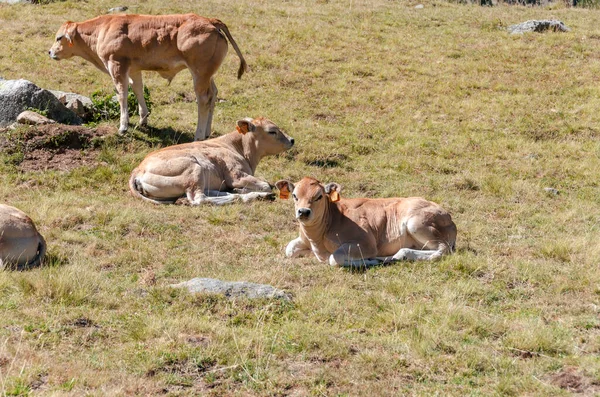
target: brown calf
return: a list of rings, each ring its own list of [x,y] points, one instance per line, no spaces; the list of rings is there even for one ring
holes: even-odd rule
[[[121,109],[119,131],[124,132],[128,129],[129,117],[127,107],[127,93],[130,80],[139,104],[140,125],[146,124],[148,111],[143,95],[142,70],[155,71],[170,82],[178,72],[188,67],[192,74],[198,109],[198,119],[195,140],[204,140],[210,135],[213,112],[217,96],[217,88],[212,77],[216,72],[228,52],[227,38],[240,58],[239,79],[247,68],[247,65],[238,47],[224,23],[217,19],[209,19],[193,14],[184,15],[104,15],[82,22],[66,22],[58,30],[55,43],[49,51],[50,58],[57,60],[80,56],[111,76],[116,88]]]
[[[300,225],[300,236],[289,243],[286,248],[286,256],[291,257],[313,254],[322,262],[328,261],[330,265],[351,266],[369,266],[397,260],[433,260],[454,250],[457,231],[449,213],[436,204],[419,197],[371,199],[364,198],[344,199],[339,198],[340,186],[334,182],[324,186],[316,179],[305,177],[295,185],[287,180],[277,181],[276,186],[280,191],[280,198],[288,198],[291,192],[295,203],[295,213]]]

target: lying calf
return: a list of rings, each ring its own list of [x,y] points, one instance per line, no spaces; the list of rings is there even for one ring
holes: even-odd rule
[[[275,184],[280,191],[280,198],[287,199],[291,191],[295,204],[295,213],[300,225],[300,236],[289,243],[286,248],[286,257],[295,257],[308,255],[312,252],[321,262],[329,261],[329,265],[352,266],[369,266],[397,260],[432,260],[454,251],[457,231],[449,213],[436,204],[419,197],[371,199],[362,198],[350,199],[340,199],[339,194],[341,187],[334,182],[324,186],[313,178],[305,177],[295,185],[283,179]]]
[[[46,245],[44,238],[38,232],[32,220],[24,213],[16,208],[6,205],[0,204],[0,269],[7,267],[23,268],[38,266],[45,255]]]
[[[139,166],[132,171],[129,183],[130,189],[134,196],[156,203],[173,203],[184,195],[192,205],[199,205],[203,203],[224,204],[239,200],[244,202],[259,198],[272,198],[272,188],[268,183],[253,176],[259,162],[264,156],[277,154],[293,147],[294,139],[287,136],[270,120],[263,118],[252,119],[246,118],[237,122],[237,131],[214,139],[171,146],[148,154]]]

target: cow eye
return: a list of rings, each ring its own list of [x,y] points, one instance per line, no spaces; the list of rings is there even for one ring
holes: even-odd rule
[[[319,197],[314,199],[314,202],[319,201],[323,196],[324,195],[320,195]]]
[[[293,199],[296,201],[298,200],[296,195],[294,194],[292,194]]]
[[[56,41],[60,41],[63,37],[64,36],[60,36],[56,38]]]
[[[277,131],[273,130],[269,130],[268,133],[272,135],[276,135],[277,133]]]

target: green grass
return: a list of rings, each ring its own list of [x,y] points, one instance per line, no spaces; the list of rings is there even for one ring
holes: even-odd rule
[[[343,185],[343,197],[424,196],[450,210],[459,230],[456,254],[434,263],[404,263],[357,273],[331,268],[313,258],[285,259],[284,247],[297,233],[290,201],[214,207],[155,206],[130,197],[127,186],[129,173],[151,149],[191,138],[196,126],[196,104],[185,99],[193,93],[190,74],[184,70],[169,86],[155,74],[145,74],[154,106],[148,122],[156,133],[151,138],[136,130],[134,139],[108,139],[101,144],[100,165],[66,172],[18,172],[21,153],[0,153],[0,201],[18,207],[31,215],[48,242],[48,265],[23,272],[0,271],[0,394],[5,395],[405,395],[567,395],[550,377],[564,368],[576,367],[597,393],[600,378],[600,272],[600,194],[600,84],[600,12],[554,5],[546,7],[480,7],[427,0],[423,9],[415,9],[416,2],[297,1],[281,3],[250,1],[132,2],[130,12],[151,14],[193,12],[225,21],[252,69],[237,81],[238,59],[231,50],[215,79],[224,102],[217,103],[212,127],[218,135],[232,131],[235,121],[246,116],[267,116],[297,140],[293,150],[260,163],[256,174],[272,182],[282,178],[296,180],[306,175]],[[6,79],[27,78],[42,87],[85,94],[114,90],[109,78],[81,59],[53,62],[46,54],[61,23],[92,18],[116,4],[102,0],[93,2],[66,1],[42,5],[0,6],[4,38],[0,42],[0,75]],[[269,283],[294,294],[293,303],[225,299],[209,295],[193,296],[167,286],[196,276]],[[510,36],[502,28],[530,19],[560,19],[573,30],[569,33]],[[558,196],[546,193],[545,186],[559,189]],[[118,130],[117,120],[102,123]]]

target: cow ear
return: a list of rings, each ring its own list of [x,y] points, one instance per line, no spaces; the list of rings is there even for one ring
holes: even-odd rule
[[[340,197],[341,187],[339,184],[335,183],[330,183],[325,186],[325,193],[329,195],[329,197],[332,202],[336,202],[340,200]]]
[[[67,41],[68,41],[69,45],[69,46],[73,46],[73,39],[76,27],[77,27],[76,23],[70,21],[66,23],[64,36]]]
[[[275,183],[275,185],[279,191],[279,198],[282,199],[289,199],[289,194],[293,191],[294,187],[294,185],[290,182],[286,180],[281,180]]]
[[[245,118],[237,121],[237,124],[236,129],[239,133],[244,134],[255,131],[256,127],[252,122],[253,120],[250,118]]]

